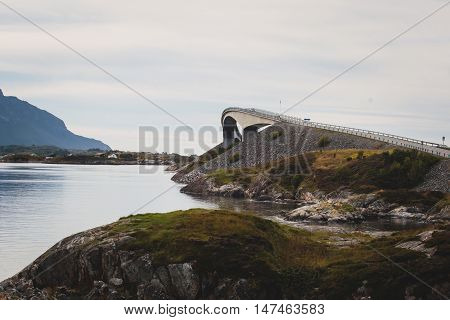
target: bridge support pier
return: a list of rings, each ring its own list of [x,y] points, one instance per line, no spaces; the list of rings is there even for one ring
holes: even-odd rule
[[[250,138],[255,137],[258,131],[258,126],[254,125],[250,126],[249,126],[243,129],[243,140],[245,141]]]
[[[226,118],[223,124],[223,148],[227,148],[233,144],[236,140],[242,141],[242,136],[239,131],[238,129],[236,120],[230,117],[229,117],[227,118]]]

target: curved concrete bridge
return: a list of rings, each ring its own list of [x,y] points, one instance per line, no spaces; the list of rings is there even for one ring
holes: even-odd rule
[[[253,108],[228,108],[223,111],[221,121],[223,131],[224,147],[228,147],[237,139],[241,141],[246,139],[248,135],[256,133],[259,128],[277,123],[284,123],[345,133],[387,143],[401,147],[418,150],[446,158],[450,158],[450,150],[444,148],[445,146],[430,142],[393,135],[379,132],[314,122],[304,120],[300,118]],[[238,125],[242,128],[242,134],[239,132]]]

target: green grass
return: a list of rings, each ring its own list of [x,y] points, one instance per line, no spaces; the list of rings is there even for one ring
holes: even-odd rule
[[[351,205],[347,203],[341,203],[339,209],[343,211],[344,212],[354,212],[355,210],[355,208]]]
[[[319,190],[330,192],[345,187],[356,193],[363,193],[378,192],[381,197],[389,201],[405,205],[417,205],[429,208],[444,198],[445,194],[437,192],[415,192],[410,189],[420,184],[433,165],[439,161],[438,157],[410,150],[408,151],[393,149],[395,150],[348,150],[312,152],[301,155],[280,159],[254,168],[224,169],[219,169],[208,174],[219,186],[233,182],[240,184],[245,188],[261,176],[265,176],[275,188],[286,191],[294,196],[299,187],[306,191],[315,191]]]
[[[311,232],[288,227],[248,214],[239,214],[221,210],[192,209],[164,214],[148,214],[125,217],[111,226],[109,231],[113,234],[126,232],[136,239],[123,245],[120,249],[133,249],[151,253],[153,262],[156,266],[169,264],[195,261],[195,268],[202,274],[214,274],[235,279],[246,278],[255,286],[273,293],[273,298],[288,297],[292,299],[311,298],[350,298],[363,281],[367,280],[375,298],[403,298],[405,286],[415,286],[417,292],[426,292],[427,288],[400,268],[378,253],[381,253],[432,285],[448,281],[449,254],[448,254],[450,230],[446,226],[444,232],[439,233],[430,241],[431,245],[439,247],[436,255],[428,259],[424,254],[395,248],[396,244],[403,241],[415,239],[426,227],[397,233],[392,236],[375,240],[360,234],[339,234],[340,237],[356,238],[364,242],[347,249],[342,249],[327,243],[331,233],[327,232]]]
[[[263,275],[269,278],[276,276],[277,271],[285,264],[294,264],[295,258],[291,253],[295,251],[297,255],[307,255],[311,258],[301,264],[310,266],[315,265],[322,259],[326,249],[325,245],[313,242],[306,232],[294,230],[252,215],[231,213],[226,211],[219,211],[196,209],[185,211],[178,211],[166,214],[150,214],[133,216],[121,219],[118,224],[113,227],[111,231],[118,233],[131,231],[136,240],[126,245],[126,249],[144,249],[151,250],[154,264],[159,265],[189,261],[197,261],[199,268],[204,272],[214,270],[228,276],[245,277]]]
[[[426,174],[439,159],[431,155],[410,150],[406,151],[394,149],[396,150],[369,154],[359,152],[351,161],[340,162],[338,158],[334,163],[328,163],[325,167],[313,164],[315,174],[314,178],[318,189],[323,190],[333,190],[341,186],[346,186],[358,192],[362,186],[365,191],[371,187],[373,190],[386,189],[407,189],[415,187],[423,181]]]
[[[425,191],[427,192],[419,192],[411,190],[403,189],[399,189],[397,190],[383,190],[378,193],[380,197],[391,203],[396,203],[402,205],[411,205],[424,206],[429,208],[439,203],[444,204],[446,200],[444,200],[449,198],[449,194],[445,194],[441,192]]]
[[[272,132],[271,132],[270,136],[272,140],[274,140],[282,136],[283,134],[283,132],[281,131],[274,131]]]
[[[208,174],[208,176],[212,178],[216,184],[220,186],[234,182],[243,185],[241,186],[247,187],[257,178],[260,173],[260,170],[256,168],[239,168],[237,169],[218,169]]]

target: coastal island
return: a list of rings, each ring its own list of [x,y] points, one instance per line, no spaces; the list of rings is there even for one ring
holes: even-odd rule
[[[278,222],[247,212],[238,213],[225,210],[194,209],[167,213],[151,213],[125,217],[114,223],[76,234],[60,241],[18,274],[0,283],[0,298],[5,299],[441,299],[450,295],[449,254],[450,232],[449,160],[411,150],[394,147],[344,135],[334,136],[323,130],[314,132],[299,146],[284,140],[288,136],[281,126],[272,126],[250,139],[226,147],[219,145],[178,169],[172,179],[185,184],[182,192],[200,195],[242,198],[251,201],[291,203],[296,209],[278,212]],[[415,226],[400,230],[373,232],[369,230],[349,231],[343,226],[360,223],[371,219],[404,219],[419,222]],[[290,226],[291,221],[311,221],[324,227],[307,229]],[[328,223],[341,224],[343,228],[327,228]]]

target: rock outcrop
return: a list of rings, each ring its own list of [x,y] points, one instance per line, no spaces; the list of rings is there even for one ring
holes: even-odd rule
[[[437,249],[435,246],[429,247],[431,246],[427,246],[427,241],[431,240],[434,233],[438,232],[442,232],[442,230],[428,230],[430,231],[425,231],[419,234],[418,233],[417,239],[408,241],[402,242],[396,245],[396,248],[401,248],[419,252],[424,253],[429,257],[433,256],[436,253]]]
[[[404,206],[388,202],[383,199],[377,194],[373,193],[369,194],[353,194],[350,192],[342,192],[338,194],[322,196],[324,195],[314,196],[312,193],[307,196],[308,200],[299,203],[299,207],[291,211],[283,213],[284,218],[291,221],[306,220],[329,222],[352,222],[361,221],[373,218],[393,218],[412,219],[425,221],[430,219],[425,210],[415,206]]]
[[[194,261],[175,264],[159,265],[154,265],[151,253],[144,250],[126,250],[122,248],[129,242],[136,239],[126,233],[113,236],[109,235],[107,227],[102,227],[71,236],[61,241],[17,275],[0,283],[0,296],[12,299],[156,299],[201,299],[249,298],[259,296],[249,286],[245,279],[222,278],[213,273],[201,275]]]
[[[375,218],[395,218],[419,220],[429,222],[446,221],[450,220],[450,206],[445,206],[440,209],[434,209],[430,211],[427,207],[415,205],[403,205],[385,200],[380,193],[369,193],[357,194],[343,188],[334,192],[328,193],[320,191],[311,192],[299,190],[295,193],[284,190],[263,175],[259,175],[254,181],[247,186],[234,182],[222,185],[217,185],[212,177],[204,175],[180,189],[184,193],[207,196],[217,196],[237,198],[245,198],[254,200],[297,204],[298,208],[288,212],[280,212],[281,216],[287,220],[292,221],[308,220],[322,222],[355,222]]]
[[[280,189],[268,179],[262,175],[256,178],[249,186],[245,187],[237,182],[233,182],[222,185],[217,185],[212,178],[203,175],[181,189],[181,192],[190,194],[219,196],[237,198],[245,198],[263,201],[279,201],[284,202],[294,200],[294,198],[291,194]]]
[[[450,282],[448,275],[449,257],[447,252],[450,230],[447,224],[432,229],[428,227],[373,237],[367,234],[318,232],[294,229],[251,215],[233,213],[221,210],[192,209],[164,214],[149,214],[126,217],[115,223],[83,232],[62,240],[16,275],[0,283],[0,299],[352,299],[400,299],[414,297],[418,299],[435,299],[450,294]],[[403,263],[407,261],[408,270],[427,283],[426,287],[391,262]],[[389,255],[389,261],[379,251]]]

